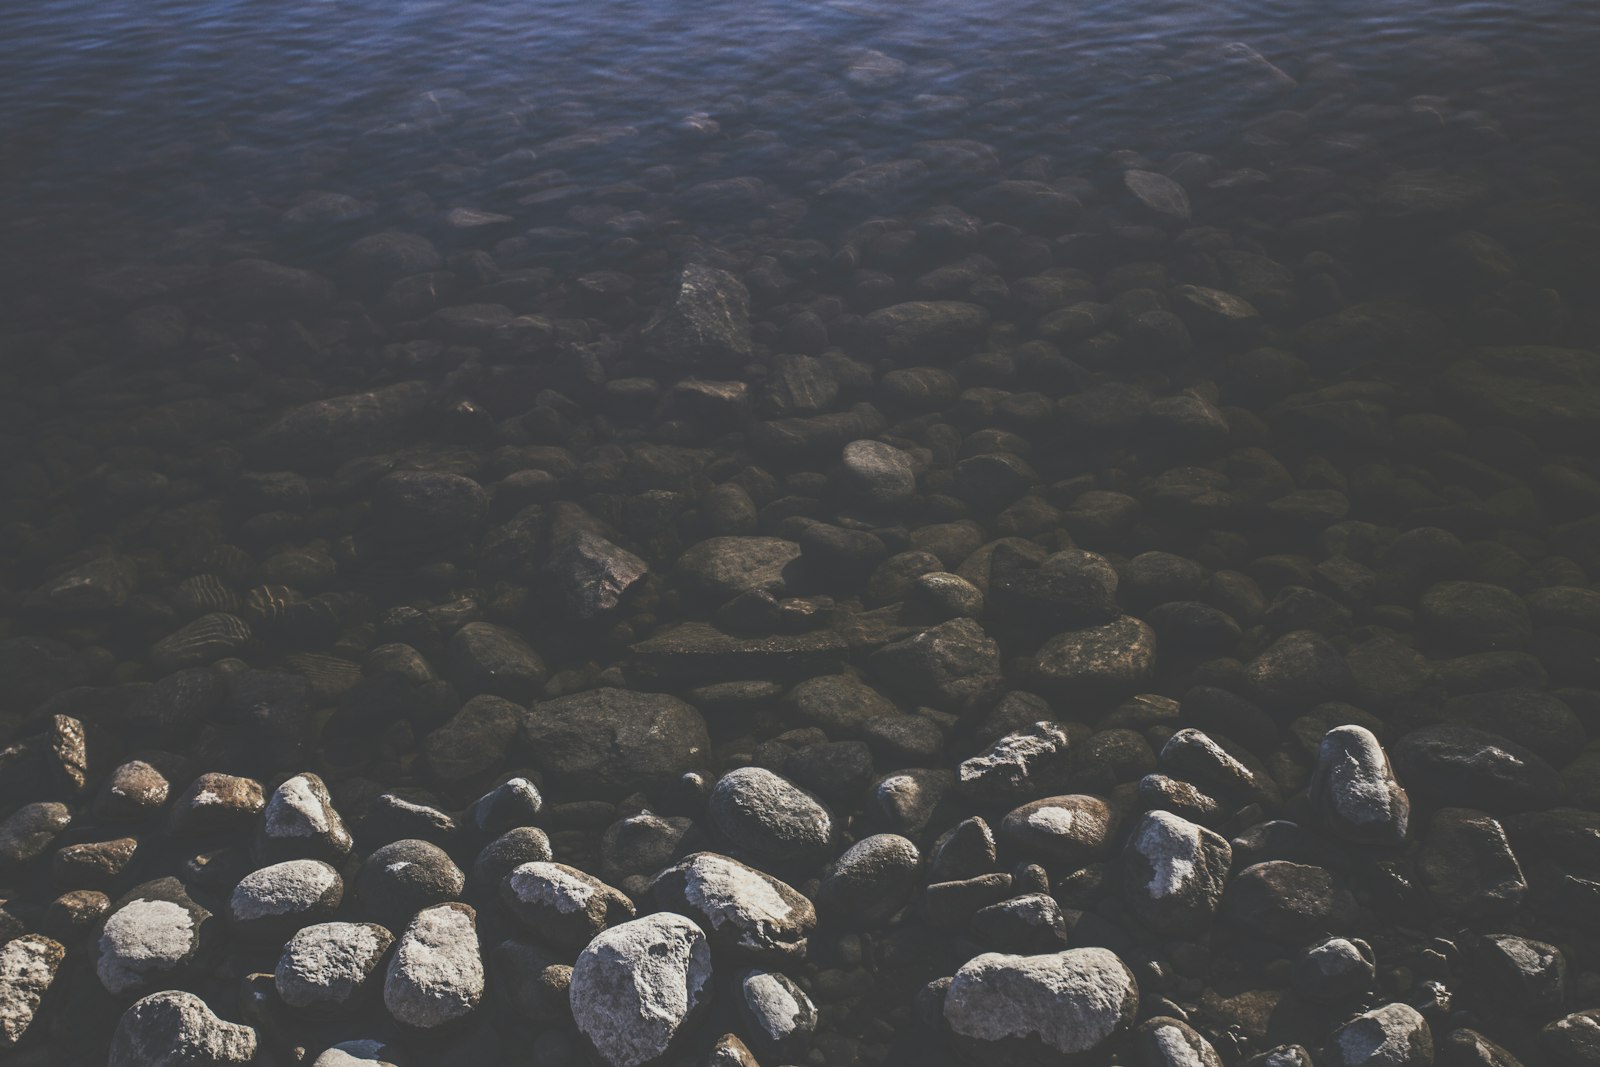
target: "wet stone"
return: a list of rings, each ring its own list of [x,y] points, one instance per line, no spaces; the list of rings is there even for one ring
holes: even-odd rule
[[[750,356],[749,293],[742,282],[725,271],[699,263],[689,263],[682,269],[674,294],[660,306],[645,325],[641,335],[642,342],[668,365],[684,370],[730,371],[737,368]]]
[[[1134,692],[1146,683],[1154,669],[1156,658],[1155,634],[1147,624],[1131,616],[1123,616],[1100,626],[1058,634],[1047,641],[1034,658],[1033,673],[1041,687],[1064,697],[1105,697]]]
[[[599,796],[619,797],[630,791],[662,789],[686,771],[698,767],[711,747],[703,718],[692,706],[665,694],[638,693],[614,688],[603,688],[534,704],[523,717],[519,737],[532,755],[533,765],[547,776],[548,787],[576,798]]]

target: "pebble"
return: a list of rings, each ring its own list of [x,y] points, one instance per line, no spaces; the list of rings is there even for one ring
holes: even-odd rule
[[[211,913],[191,900],[180,881],[169,877],[141,884],[115,903],[99,934],[96,947],[95,969],[101,984],[111,993],[123,997],[142,995],[176,980],[195,968],[212,938]]]
[[[852,926],[873,926],[888,919],[906,903],[916,886],[922,858],[914,842],[897,834],[874,834],[861,839],[844,851],[824,872],[816,896],[816,908],[819,914],[830,921]]]
[[[274,972],[274,983],[279,996],[288,1007],[319,1013],[336,1013],[352,1007],[394,942],[394,936],[384,927],[368,923],[329,922],[310,925],[295,932],[284,945]]]
[[[743,767],[728,772],[718,779],[707,800],[708,816],[713,829],[753,862],[802,865],[817,864],[826,858],[835,833],[832,813],[822,802],[783,777],[760,767]]]
[[[806,955],[808,938],[818,922],[812,902],[781,880],[715,852],[698,852],[657,874],[648,887],[659,908],[693,918],[705,930],[712,947],[754,959],[773,962],[798,961]]]
[[[1042,798],[1015,808],[1004,817],[1000,829],[1001,837],[1025,853],[1063,871],[1075,869],[1110,854],[1121,825],[1121,815],[1109,802],[1100,797],[1072,794]]]
[[[582,1036],[607,1067],[640,1067],[666,1055],[710,1002],[712,974],[711,952],[703,932],[693,921],[680,915],[662,912],[609,928],[583,949],[573,967],[570,990],[572,1015]]]
[[[635,912],[634,905],[623,893],[581,870],[563,864],[546,861],[522,863],[505,875],[499,885],[499,898],[505,909],[539,939],[557,947],[578,949],[609,927],[633,919]]]
[[[120,1017],[111,1044],[108,1067],[221,1067],[255,1062],[259,1044],[255,1028],[221,1020],[202,999],[188,992],[170,990],[151,994],[131,1005]]]
[[[1364,727],[1352,725],[1329,730],[1321,742],[1309,789],[1310,802],[1324,825],[1340,837],[1354,844],[1397,845],[1404,841],[1409,828],[1410,812],[1409,796],[1395,778],[1386,754],[1375,736]]]
[[[734,1005],[756,1053],[775,1062],[796,1062],[804,1059],[819,1020],[818,1011],[808,995],[793,980],[781,972],[751,969],[735,977],[737,993]]]
[[[0,944],[0,1048],[14,1048],[24,1040],[55,980],[67,953],[65,946],[47,936],[29,933]]]
[[[453,901],[420,910],[406,928],[388,965],[383,990],[384,1005],[397,1022],[419,1029],[433,1029],[462,1018],[476,1009],[484,994],[485,976],[478,943],[476,912],[467,905]]]
[[[942,1017],[962,1044],[989,1056],[1037,1058],[1028,1051],[1038,1047],[1065,1057],[1096,1051],[1132,1023],[1140,995],[1133,975],[1115,954],[1103,948],[1082,948],[1026,957],[987,952],[970,959],[957,971],[945,994]]]

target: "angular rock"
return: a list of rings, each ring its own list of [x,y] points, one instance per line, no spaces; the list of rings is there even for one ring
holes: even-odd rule
[[[1325,1047],[1324,1056],[1330,1067],[1431,1067],[1434,1051],[1432,1033],[1425,1019],[1416,1009],[1404,1004],[1389,1004],[1358,1016],[1333,1032]]]
[[[615,611],[626,596],[649,572],[648,564],[635,554],[590,531],[578,531],[560,542],[551,555],[544,572],[572,613],[580,620],[589,621],[604,617]]]
[[[681,271],[675,292],[655,311],[640,333],[641,343],[659,359],[678,369],[721,373],[734,372],[750,357],[752,346],[749,323],[749,292],[741,281],[727,272],[701,263],[687,263]]]
[[[1065,731],[1050,722],[1037,722],[1027,730],[1005,735],[989,746],[985,751],[962,762],[957,771],[959,786],[963,794],[979,804],[1009,803],[1058,791],[1065,786],[1069,773],[1069,739]]]
[[[1151,930],[1167,936],[1195,936],[1208,927],[1225,893],[1232,859],[1232,847],[1221,835],[1163,810],[1144,813],[1130,834],[1122,855],[1123,897],[1130,911]]]
[[[48,994],[66,955],[66,948],[52,939],[39,934],[26,934],[0,944],[0,1050],[13,1048],[23,1041],[36,1018],[43,1000]]]
[[[257,858],[268,863],[291,859],[312,858],[337,863],[349,854],[354,841],[334,806],[325,784],[319,776],[307,772],[290,777],[277,787],[266,803],[255,837],[254,847]]]
[[[737,993],[734,1006],[757,1052],[775,1062],[795,1062],[804,1059],[819,1018],[816,1007],[804,991],[788,976],[778,972],[753,969],[744,972],[735,978]]]
[[[942,623],[904,640],[885,645],[870,657],[870,668],[883,685],[905,699],[955,711],[995,691],[1001,683],[1000,648],[975,620],[963,618]]]

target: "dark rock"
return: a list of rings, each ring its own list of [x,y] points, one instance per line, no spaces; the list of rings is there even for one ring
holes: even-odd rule
[[[834,819],[827,807],[814,797],[775,773],[758,767],[743,767],[724,774],[713,788],[706,804],[712,827],[744,856],[759,864],[814,865],[825,859],[835,834]]]
[[[1540,810],[1555,806],[1561,799],[1561,783],[1551,766],[1532,752],[1498,735],[1463,726],[1437,725],[1411,731],[1391,748],[1396,772],[1412,794],[1430,806],[1480,806],[1496,811]]]
[[[873,653],[869,663],[874,674],[887,687],[906,700],[957,711],[995,690],[999,686],[1001,665],[998,646],[975,620],[963,618],[942,623],[904,640],[888,644]]]
[[[1222,903],[1227,918],[1256,935],[1288,944],[1303,944],[1319,936],[1347,933],[1360,921],[1355,902],[1349,890],[1336,883],[1330,872],[1321,867],[1276,860],[1256,864],[1239,872],[1230,882]]]
[[[268,863],[291,859],[310,858],[338,863],[350,852],[353,842],[321,778],[309,772],[290,777],[277,787],[266,803],[254,842],[255,855],[260,860]]]
[[[459,898],[465,884],[465,876],[445,852],[437,846],[422,840],[404,839],[389,843],[373,851],[362,865],[354,884],[356,898],[362,910],[388,929],[401,929],[422,909]]]
[[[1064,698],[1108,698],[1135,692],[1148,681],[1154,670],[1156,657],[1155,633],[1144,622],[1132,616],[1124,616],[1094,628],[1069,631],[1050,638],[1033,658],[1032,671],[1041,687]]]
[[[554,857],[549,839],[543,830],[529,826],[518,826],[507,830],[483,847],[475,858],[472,869],[473,880],[482,887],[499,886],[503,879],[515,869],[527,863],[549,861]]]
[[[641,332],[640,339],[649,351],[676,369],[724,373],[736,370],[750,357],[752,348],[749,320],[750,293],[739,279],[722,270],[699,263],[687,263],[681,271],[675,292],[654,313]]]
[[[1433,817],[1418,856],[1419,879],[1437,908],[1448,914],[1469,918],[1512,914],[1519,907],[1529,886],[1500,823],[1487,813],[1464,808],[1441,808]]]
[[[1000,827],[1001,836],[1028,856],[1040,859],[1053,868],[1072,870],[1109,854],[1121,824],[1121,816],[1114,807],[1102,798],[1086,795],[1065,795],[1045,798],[1022,805],[1007,814]]]
[[[1359,939],[1330,938],[1307,947],[1296,957],[1292,979],[1294,988],[1304,996],[1323,1001],[1343,1001],[1366,995],[1373,990],[1376,980],[1376,958],[1369,944]]]
[[[1143,1022],[1135,1032],[1134,1041],[1140,1067],[1222,1067],[1223,1061],[1209,1041],[1182,1020],[1166,1016],[1157,1016]]]
[[[635,790],[662,790],[685,772],[700,766],[711,747],[703,719],[694,708],[670,696],[603,688],[539,703],[528,709],[521,727],[521,740],[532,754],[534,765],[546,775],[550,788],[574,797],[619,797]]]
[[[984,751],[962,762],[957,771],[960,790],[975,802],[985,804],[1010,803],[1059,791],[1066,786],[1070,769],[1069,737],[1065,731],[1052,723],[1038,721],[1025,731],[1008,734],[994,742]]]
[[[448,786],[486,780],[500,768],[525,716],[524,709],[499,696],[479,695],[466,702],[450,720],[425,738],[422,747],[424,764],[433,778]]]
[[[892,834],[876,834],[862,838],[843,853],[825,871],[816,896],[817,910],[825,919],[848,926],[874,926],[890,918],[906,903],[915,887],[920,864],[920,854],[915,844],[906,838]]]

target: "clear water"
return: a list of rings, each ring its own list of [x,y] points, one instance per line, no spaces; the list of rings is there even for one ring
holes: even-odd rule
[[[417,750],[448,717],[435,704],[386,720],[388,691],[357,682],[372,647],[406,639],[425,608],[431,633],[482,617],[527,633],[563,693],[617,682],[633,642],[716,613],[671,589],[678,551],[708,533],[695,495],[751,462],[743,440],[685,418],[634,426],[677,378],[635,343],[684,260],[706,258],[746,271],[759,357],[783,352],[800,311],[814,308],[852,359],[843,410],[897,362],[953,366],[963,385],[1013,390],[1016,406],[976,393],[884,434],[945,464],[1037,434],[1035,495],[1059,518],[1088,487],[1165,501],[1196,521],[1132,524],[1127,544],[1090,545],[1117,559],[1166,547],[1258,581],[1269,598],[1347,551],[1360,565],[1316,573],[1354,608],[1321,624],[1344,652],[1390,638],[1440,669],[1415,691],[1371,697],[1398,736],[1431,720],[1447,696],[1532,683],[1568,694],[1590,746],[1600,719],[1593,619],[1581,598],[1547,608],[1561,641],[1492,663],[1428,631],[1419,586],[1362,592],[1400,530],[1443,526],[1465,543],[1453,574],[1524,593],[1600,579],[1600,76],[1600,4],[1575,0],[1425,4],[1414,0],[830,0],[215,0],[0,1],[0,645],[0,744],[40,735],[39,706],[107,719],[168,668],[159,644],[195,616],[260,588],[269,557],[315,592],[370,597],[367,615],[345,626],[337,602],[302,635],[268,631],[213,655],[311,678],[304,732],[255,747],[260,706],[195,732],[192,770],[239,770],[268,782],[313,765],[355,819],[377,789],[436,787]],[[498,497],[487,525],[503,523],[541,483],[507,484],[496,447],[568,444],[576,457],[557,494],[604,516],[668,589],[613,629],[577,626],[526,589],[480,588],[470,552],[446,560],[366,556],[371,485],[394,466],[468,472]],[[1089,381],[1135,381],[1159,398],[1188,390],[1226,410],[1232,436],[1195,462],[1260,444],[1291,472],[1282,510],[1208,520],[1204,477],[1157,439],[1095,448],[1053,434],[1075,391]],[[295,405],[413,379],[427,382],[438,418],[393,456],[338,468],[306,462],[311,488],[261,478],[248,442]],[[866,993],[849,985],[810,1064],[922,1063],[911,995],[951,967],[949,951],[884,937]],[[440,359],[385,345],[454,334],[435,313],[506,271],[527,282],[490,291],[594,348],[612,387],[552,400],[587,364],[519,366],[500,352]],[[1179,283],[1232,286],[1215,253],[1232,248],[1272,259],[1286,285],[1260,331],[1200,339],[1189,362],[1146,358],[1135,321]],[[991,303],[993,330],[967,353],[895,357],[863,340],[863,315],[926,295]],[[1060,342],[1066,365],[1023,350],[1041,316],[1013,299],[1020,280],[1055,267],[1083,271],[1110,326]],[[384,229],[424,234],[451,258],[440,290],[385,297],[346,272],[349,244]],[[228,263],[263,259],[325,275],[337,299],[300,319],[218,298]],[[42,610],[33,591],[110,548],[137,559],[140,588],[102,616]],[[832,457],[763,472],[759,533],[777,533],[795,513],[830,520]],[[1179,697],[1195,679],[1232,679],[1279,634],[1255,620],[1218,659],[1165,657],[1142,689]],[[789,723],[770,693],[711,724],[716,759],[738,765]],[[952,203],[1008,218],[952,252],[894,243],[926,213]],[[1443,377],[1483,344],[1557,346],[1503,377],[1509,394]],[[1122,183],[1128,169],[1170,174],[1188,189],[1193,223],[1153,222]],[[1082,203],[1071,219],[1043,223],[984,198],[1003,178],[1046,184]],[[531,1039],[501,1012],[432,1063],[505,1062]],[[94,1002],[80,1034],[52,1030],[62,1063],[100,1062],[121,1005]],[[1233,1037],[1223,1010],[1195,1015],[1233,1063],[1282,1039],[1319,1041],[1327,1031]],[[243,1018],[238,980],[273,961],[240,954],[206,990],[227,1018]],[[886,552],[912,543],[916,526],[966,515],[946,492],[905,525],[883,524]],[[594,870],[594,811],[576,810],[558,856]],[[943,769],[978,751],[969,721],[940,708]],[[0,892],[40,911],[57,894],[40,862]],[[1019,530],[1057,549],[1056,532],[973,505],[986,541]],[[873,197],[839,193],[866,168],[926,163]],[[1011,669],[1042,642],[989,617]],[[1420,953],[1440,924],[1386,924],[1392,943]],[[1339,314],[1391,302],[1426,318],[1353,323]],[[977,251],[992,258],[976,280],[928,274]],[[1538,1063],[1534,1028],[1492,1032]],[[1597,1006],[1590,962],[1567,1010]],[[1574,783],[1573,805],[1600,810],[1592,773]],[[1248,981],[1283,978],[1243,951]],[[295,1039],[367,1037],[355,1024]],[[328,200],[357,217],[305,216]],[[449,653],[415,638],[443,674]],[[1098,723],[1116,703],[1069,711]],[[859,610],[861,588],[826,591]],[[1259,454],[1228,469],[1243,486]]]

